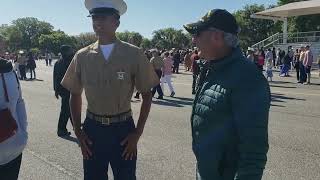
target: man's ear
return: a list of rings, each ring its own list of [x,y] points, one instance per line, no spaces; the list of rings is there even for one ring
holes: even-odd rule
[[[115,16],[114,19],[114,23],[117,28],[120,26],[120,19],[116,18]]]
[[[118,28],[120,25],[120,20],[117,20],[116,24]]]

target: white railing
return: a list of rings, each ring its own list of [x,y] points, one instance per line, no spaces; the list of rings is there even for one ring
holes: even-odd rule
[[[316,42],[320,42],[320,31],[312,31],[308,32],[302,32],[292,33],[288,33],[287,38],[287,43],[305,43]],[[283,33],[277,33],[273,35],[251,46],[252,48],[259,49],[262,47],[267,48],[274,45],[275,44],[283,44]]]
[[[260,49],[262,47],[266,47],[270,45],[271,44],[273,44],[279,40],[279,37],[280,33],[277,33],[273,35],[251,46],[251,47],[256,49]]]
[[[304,32],[290,33],[288,34],[287,43],[303,43],[316,42],[320,42],[320,31],[311,31],[309,32]],[[280,34],[279,38],[279,42],[280,44],[283,43],[283,34]]]

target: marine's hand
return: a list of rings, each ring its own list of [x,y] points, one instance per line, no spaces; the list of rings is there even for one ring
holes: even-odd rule
[[[87,160],[91,158],[89,157],[92,156],[92,153],[89,147],[90,147],[91,144],[92,146],[92,141],[91,141],[83,130],[76,130],[75,133],[79,142],[79,146],[81,147],[82,155],[83,155],[83,159]]]
[[[141,134],[137,132],[132,132],[134,133],[130,133],[121,143],[122,146],[126,146],[124,151],[122,155],[125,159],[126,160],[133,160],[137,155],[137,145],[140,138]]]

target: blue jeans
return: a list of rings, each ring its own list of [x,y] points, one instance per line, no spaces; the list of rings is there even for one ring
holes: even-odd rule
[[[305,70],[306,70],[305,66],[301,63],[300,64],[300,82],[302,82],[302,83],[307,81],[307,75]]]
[[[90,147],[90,149],[93,154],[89,160],[83,160],[84,176],[84,180],[108,180],[108,166],[110,163],[114,176],[114,180],[136,180],[136,158],[133,160],[125,160],[122,156],[125,146],[121,146],[121,142],[126,138],[129,133],[133,131],[135,127],[133,119],[131,117],[128,121],[114,124],[107,126],[108,125],[103,125],[91,119],[87,118],[84,123],[83,127],[84,131],[92,142],[93,143]]]

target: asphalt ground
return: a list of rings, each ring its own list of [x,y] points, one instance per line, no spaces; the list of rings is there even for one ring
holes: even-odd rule
[[[320,180],[320,110],[320,79],[314,71],[311,85],[297,84],[293,72],[291,77],[280,77],[275,73],[274,82],[270,83],[272,91],[272,106],[270,111],[269,128],[269,139],[270,147],[267,165],[263,179],[268,180]],[[195,180],[195,159],[191,149],[191,141],[190,118],[193,96],[191,92],[192,74],[182,69],[180,74],[174,75],[173,82],[177,96],[173,98],[167,97],[163,100],[154,99],[149,118],[146,125],[144,133],[139,143],[139,147],[137,167],[137,180]],[[67,139],[57,137],[56,132],[60,105],[60,101],[55,99],[52,84],[52,75],[53,67],[46,67],[44,61],[38,61],[37,66],[37,80],[31,81],[22,81],[23,94],[27,107],[29,126],[29,139],[28,144],[24,152],[19,180],[60,180],[83,179],[82,158],[81,152],[74,135]],[[133,98],[132,105],[135,120],[137,119],[141,102]],[[109,169],[110,179],[113,179],[111,169]],[[167,86],[164,94],[169,95]],[[86,102],[84,102],[83,117],[85,110]],[[68,129],[72,129],[69,123]]]

